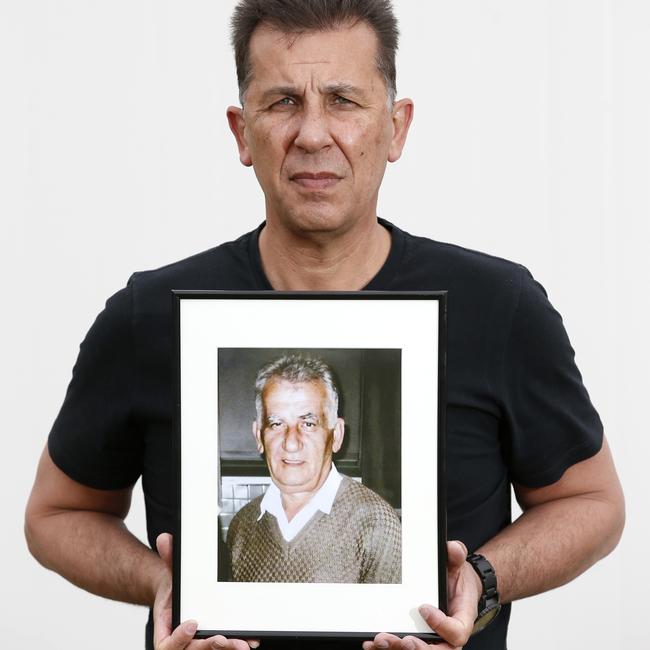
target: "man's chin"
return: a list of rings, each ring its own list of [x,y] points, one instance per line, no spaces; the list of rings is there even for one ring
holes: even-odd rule
[[[280,224],[296,237],[338,234],[346,232],[354,225],[355,220],[345,214],[345,210],[337,210],[331,205],[317,205],[312,209],[289,214],[279,218]]]
[[[291,475],[287,476],[284,472],[281,481],[276,478],[271,479],[282,494],[289,494],[300,493],[310,491],[314,488],[317,482],[310,478],[300,476],[295,473],[292,477]]]

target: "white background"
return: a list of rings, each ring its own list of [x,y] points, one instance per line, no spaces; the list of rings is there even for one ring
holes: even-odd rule
[[[399,93],[416,99],[416,117],[403,160],[388,169],[379,212],[411,232],[483,250],[525,263],[545,286],[564,319],[589,391],[603,419],[626,492],[629,523],[616,552],[569,586],[514,605],[510,639],[511,648],[634,648],[647,643],[648,541],[650,537],[647,470],[650,442],[646,412],[650,357],[647,283],[650,232],[650,5],[646,0],[396,0],[403,36],[399,62]],[[39,567],[27,554],[22,537],[22,514],[39,454],[64,395],[79,343],[108,295],[122,287],[132,271],[155,267],[235,237],[257,225],[263,218],[262,198],[251,171],[239,166],[223,113],[237,98],[233,63],[226,36],[232,0],[0,0],[0,259],[3,294],[0,345],[4,447],[0,469],[3,515],[0,637],[4,648],[141,648],[145,610],[90,597]],[[137,497],[129,523],[141,535],[144,528],[141,501]]]

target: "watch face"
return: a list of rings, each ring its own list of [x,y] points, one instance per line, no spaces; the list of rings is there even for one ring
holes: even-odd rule
[[[489,625],[496,617],[500,610],[500,605],[494,605],[492,608],[487,610],[480,614],[474,625],[472,634],[479,632]]]

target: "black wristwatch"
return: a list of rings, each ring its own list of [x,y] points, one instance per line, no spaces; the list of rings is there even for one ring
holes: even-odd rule
[[[501,608],[497,587],[497,579],[494,569],[488,560],[480,554],[470,554],[466,559],[478,575],[481,581],[483,589],[478,605],[478,615],[473,627],[472,634],[479,632],[495,619]]]

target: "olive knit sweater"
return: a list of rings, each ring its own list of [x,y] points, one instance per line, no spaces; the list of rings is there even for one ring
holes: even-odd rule
[[[227,543],[231,553],[232,581],[244,582],[401,583],[401,526],[398,516],[391,506],[378,495],[366,487],[344,475],[329,515],[318,510],[290,543],[284,540],[274,516],[266,512],[259,521],[261,496],[254,499],[238,512],[229,526]]]

